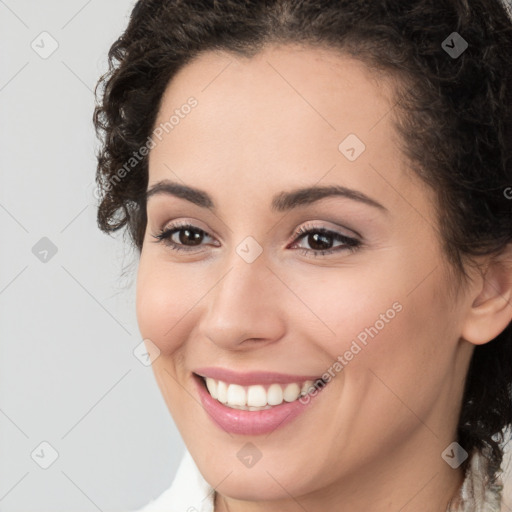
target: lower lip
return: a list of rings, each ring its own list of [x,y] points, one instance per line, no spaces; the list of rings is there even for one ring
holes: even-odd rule
[[[307,403],[303,403],[298,399],[292,402],[284,402],[278,406],[274,406],[270,409],[258,411],[248,411],[236,409],[226,406],[211,396],[206,388],[204,380],[200,377],[193,375],[197,385],[200,398],[204,408],[210,417],[220,428],[229,433],[245,435],[256,435],[269,433],[289,423],[303,412],[305,412],[321,391],[325,386],[316,389],[318,392],[314,395],[310,395],[309,399]]]

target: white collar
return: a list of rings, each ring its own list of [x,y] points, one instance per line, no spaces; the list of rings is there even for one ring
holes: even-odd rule
[[[171,486],[156,499],[147,504],[144,508],[135,512],[214,512],[214,488],[208,484],[200,472],[187,449],[185,452],[179,466],[174,480]]]

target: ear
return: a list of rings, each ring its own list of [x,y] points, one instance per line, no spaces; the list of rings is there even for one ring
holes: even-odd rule
[[[497,256],[488,256],[483,269],[474,280],[469,288],[470,292],[468,313],[463,325],[462,338],[476,345],[482,345],[492,340],[502,332],[512,321],[512,244],[509,244],[504,251]]]

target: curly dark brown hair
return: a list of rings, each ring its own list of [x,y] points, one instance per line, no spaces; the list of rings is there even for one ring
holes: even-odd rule
[[[148,180],[148,158],[138,153],[152,133],[164,90],[177,72],[201,52],[219,49],[249,58],[268,44],[296,43],[334,49],[355,57],[377,72],[397,79],[394,121],[401,140],[402,150],[419,176],[437,192],[440,229],[447,257],[459,278],[468,278],[465,266],[476,255],[500,254],[512,240],[512,24],[499,0],[321,0],[140,0],[134,7],[128,27],[109,50],[109,70],[98,82],[94,122],[100,142],[96,180],[101,195],[97,218],[100,229],[108,233],[126,227],[135,248],[140,252],[147,223],[145,197]],[[512,323],[493,341],[475,348],[468,372],[458,426],[458,442],[469,452],[479,448],[489,454],[488,476],[493,482],[502,463],[506,427],[512,425]],[[455,32],[468,42],[468,47],[460,56],[450,55],[442,43]],[[139,157],[127,171],[126,164],[137,153]]]

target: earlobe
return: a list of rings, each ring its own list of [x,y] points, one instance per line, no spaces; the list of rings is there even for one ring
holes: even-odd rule
[[[478,283],[478,289],[474,288],[476,295],[473,299],[468,311],[461,335],[465,340],[476,345],[484,344],[494,339],[512,322],[512,246],[510,243],[506,250],[498,257],[490,260],[484,273],[474,284]]]

